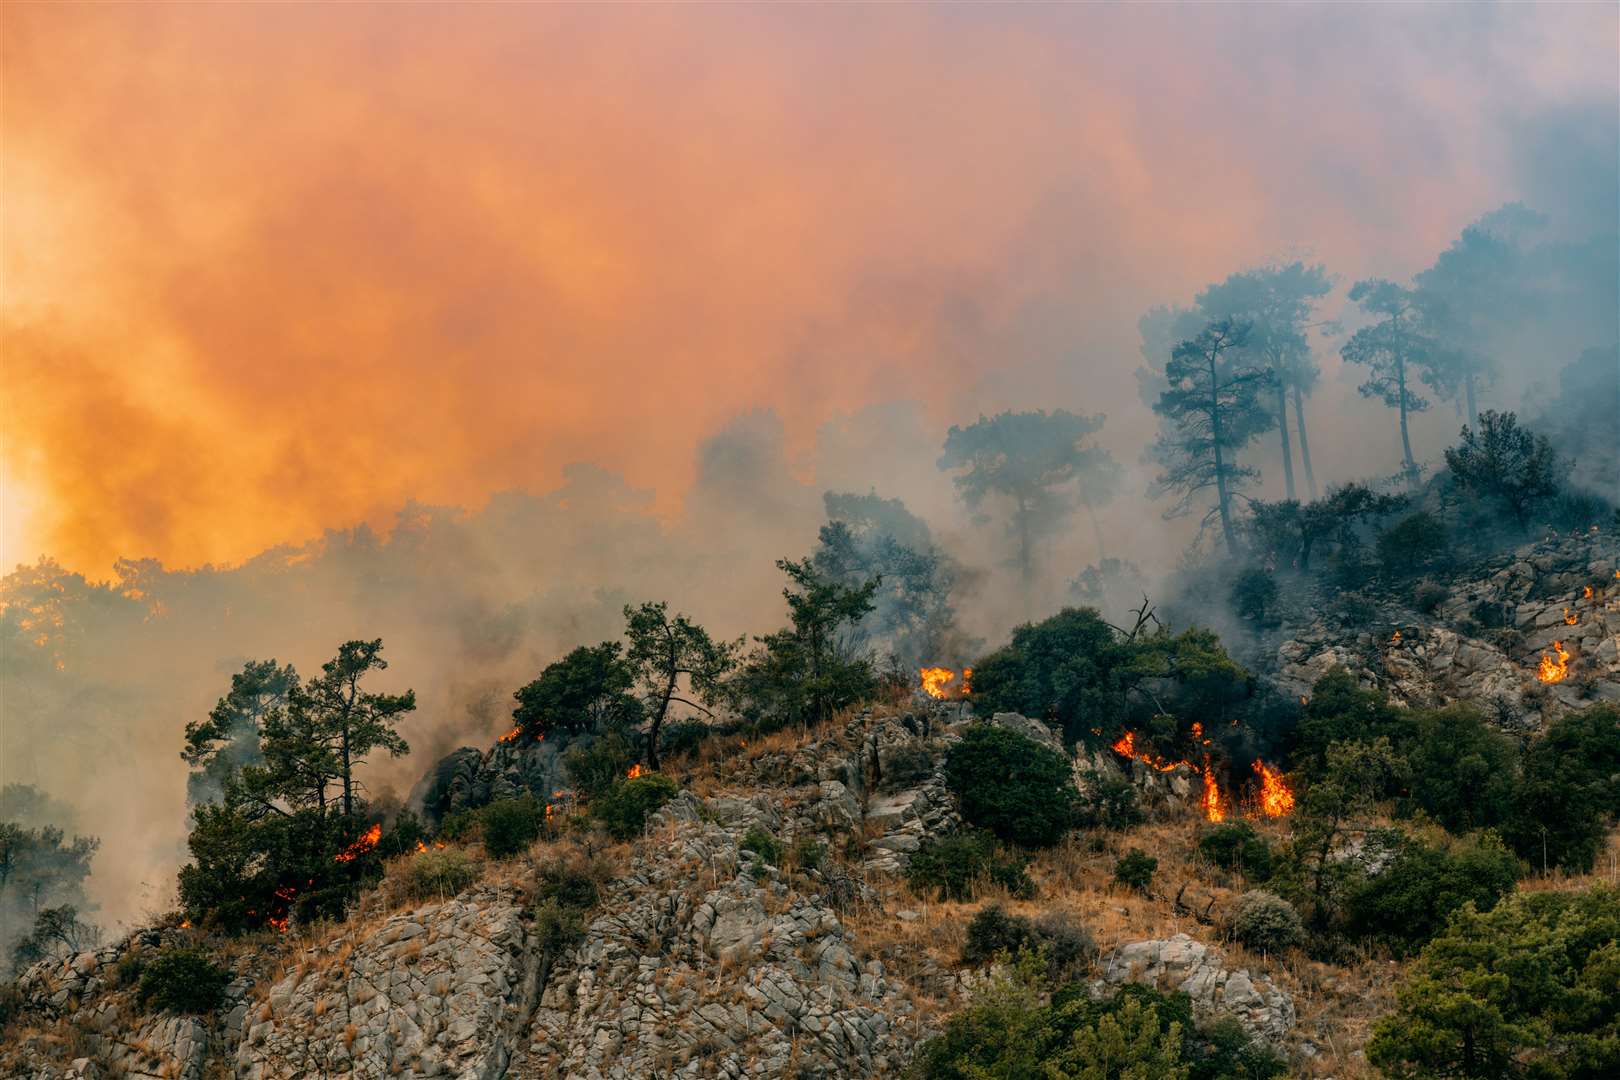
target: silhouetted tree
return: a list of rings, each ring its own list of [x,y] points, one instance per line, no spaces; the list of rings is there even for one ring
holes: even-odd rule
[[[1459,444],[1445,450],[1445,459],[1452,476],[1460,486],[1481,495],[1499,498],[1508,508],[1521,528],[1527,524],[1529,509],[1536,500],[1555,494],[1559,489],[1559,463],[1548,439],[1519,426],[1515,414],[1488,410],[1479,417],[1478,431],[1468,426],[1462,427]]]
[[[1083,499],[1101,503],[1111,496],[1119,468],[1105,448],[1083,445],[1083,441],[1103,427],[1103,416],[1082,416],[1059,410],[1049,414],[1045,412],[1003,413],[991,418],[982,417],[967,427],[953,426],[948,433],[939,467],[945,470],[960,470],[954,481],[962,500],[976,510],[991,496],[1007,500],[1012,506],[1010,529],[1018,544],[1013,564],[1018,567],[1027,608],[1033,583],[1037,542],[1057,529]]]
[[[1221,320],[1209,325],[1195,337],[1177,346],[1166,372],[1170,385],[1153,408],[1169,422],[1169,429],[1161,434],[1152,452],[1163,468],[1150,492],[1154,497],[1174,491],[1182,496],[1165,516],[1186,514],[1199,494],[1213,487],[1216,501],[1201,522],[1204,527],[1217,516],[1229,554],[1237,554],[1231,500],[1235,492],[1258,477],[1257,470],[1237,465],[1234,455],[1272,423],[1261,396],[1276,381],[1272,372],[1260,366],[1233,366],[1227,354],[1243,347],[1248,328],[1230,320]]]
[[[624,658],[621,644],[609,641],[593,646],[580,646],[544,669],[539,677],[514,692],[518,705],[511,715],[523,737],[540,738],[553,731],[604,731],[637,725],[643,717],[642,703],[630,693],[636,682],[636,669]]]
[[[1442,364],[1442,347],[1423,331],[1413,291],[1384,279],[1368,279],[1355,283],[1348,297],[1380,320],[1357,331],[1341,349],[1343,360],[1369,367],[1369,377],[1358,389],[1363,396],[1380,398],[1387,406],[1398,409],[1402,449],[1402,468],[1410,484],[1416,481],[1418,470],[1411,448],[1408,419],[1410,414],[1428,410],[1429,402],[1414,391],[1416,380],[1444,383],[1438,373]]]
[[[225,783],[244,766],[261,762],[260,725],[267,714],[285,703],[290,691],[298,685],[298,675],[291,663],[279,668],[274,660],[247,662],[242,671],[233,675],[229,692],[218,701],[205,720],[189,722],[185,730],[186,746],[180,755],[192,768],[187,787],[189,804],[221,799]]]
[[[654,769],[659,768],[658,743],[660,731],[671,704],[677,702],[710,714],[710,706],[723,692],[725,678],[734,666],[741,642],[715,642],[706,630],[681,614],[670,616],[664,602],[648,602],[634,608],[625,606],[627,648],[625,659],[641,692],[648,723],[646,739],[648,764]],[[696,701],[677,695],[683,678]]]

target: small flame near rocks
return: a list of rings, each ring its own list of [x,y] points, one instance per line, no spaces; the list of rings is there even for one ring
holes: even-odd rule
[[[648,770],[640,763],[636,763],[627,771],[627,779],[635,779],[647,774]]]
[[[919,669],[920,687],[929,697],[942,700],[968,696],[971,692],[970,680],[972,673],[971,667],[962,669],[958,683],[958,674],[954,669],[943,667],[925,667]]]
[[[1544,683],[1557,683],[1562,681],[1568,676],[1568,664],[1571,654],[1563,648],[1561,641],[1554,641],[1552,646],[1553,654],[1542,654],[1537,672],[1537,678]]]
[[[1578,624],[1579,620],[1579,613],[1572,613],[1567,606],[1564,610],[1563,618],[1564,624],[1572,626]]]

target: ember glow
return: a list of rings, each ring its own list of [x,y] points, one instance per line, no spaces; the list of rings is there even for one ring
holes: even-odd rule
[[[1207,751],[1199,764],[1186,760],[1170,761],[1137,746],[1135,733],[1127,731],[1111,747],[1116,753],[1163,773],[1185,768],[1201,777],[1200,809],[1207,821],[1216,822],[1226,820],[1230,813],[1230,799],[1221,789]],[[1295,796],[1280,772],[1257,760],[1253,768],[1261,780],[1257,804],[1266,817],[1284,817],[1294,809]],[[1213,741],[1204,736],[1202,724],[1196,722],[1191,726],[1194,740],[1209,747]]]
[[[920,687],[928,696],[938,699],[948,699],[970,695],[971,668],[963,668],[958,681],[958,674],[954,669],[942,667],[925,667],[919,669]]]
[[[636,763],[627,771],[627,779],[635,779],[645,775],[648,771],[642,764]]]
[[[1594,598],[1594,587],[1590,585],[1584,586],[1583,598],[1589,600]]]
[[[1561,641],[1553,641],[1551,654],[1543,654],[1538,667],[1537,678],[1544,683],[1559,683],[1567,677],[1570,653],[1563,648]]]
[[[1211,822],[1221,822],[1226,818],[1227,814],[1222,795],[1212,769],[1206,762],[1202,768],[1203,786],[1201,806],[1206,819]]]
[[[1578,613],[1573,613],[1567,606],[1564,610],[1563,620],[1566,625],[1576,625],[1579,621],[1579,617]]]
[[[373,824],[365,833],[335,856],[335,862],[344,863],[352,861],[373,850],[381,839],[381,824]]]
[[[505,744],[515,743],[521,735],[521,727],[514,727],[509,731],[498,739],[499,742]]]
[[[1402,632],[1397,628],[1390,639],[1390,643],[1399,643],[1402,638]]]

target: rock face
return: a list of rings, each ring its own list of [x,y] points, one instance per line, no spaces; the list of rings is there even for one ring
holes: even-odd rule
[[[580,944],[554,968],[536,1012],[527,1053],[514,1062],[513,1075],[523,1077],[631,1078],[650,1076],[721,1077],[796,1076],[829,1078],[894,1075],[910,1055],[912,1036],[899,1022],[911,1012],[905,995],[876,962],[861,965],[850,946],[850,936],[828,899],[789,887],[779,870],[738,846],[738,831],[753,815],[733,813],[728,824],[703,820],[696,801],[685,795],[665,810],[650,831],[660,839],[638,855],[628,875],[614,883]]]
[[[1341,629],[1324,616],[1297,630],[1279,646],[1271,668],[1276,685],[1286,694],[1306,696],[1317,679],[1337,665],[1353,672],[1364,685],[1384,688],[1399,705],[1424,706],[1469,702],[1482,707],[1499,726],[1526,734],[1569,711],[1601,701],[1620,701],[1620,543],[1609,534],[1588,534],[1530,544],[1498,559],[1482,578],[1454,584],[1428,614],[1386,602],[1367,625]],[[1558,662],[1561,650],[1567,669],[1560,681],[1546,682],[1536,677],[1543,656]]]
[[[1292,997],[1263,977],[1254,977],[1245,969],[1229,970],[1222,965],[1222,953],[1182,933],[1168,939],[1133,942],[1117,949],[1103,960],[1101,978],[1095,986],[1099,990],[1130,982],[1145,983],[1166,991],[1179,990],[1189,994],[1195,1014],[1201,1018],[1214,1015],[1229,1015],[1236,1019],[1253,1039],[1280,1048],[1296,1020]]]
[[[563,754],[573,742],[563,736],[545,740],[501,741],[483,753],[471,747],[461,747],[441,759],[414,785],[406,804],[425,821],[436,826],[446,816],[459,810],[476,809],[498,800],[516,797],[527,792],[544,801],[570,786],[563,771]]]
[[[338,938],[274,985],[252,1017],[235,1055],[236,1074],[249,1079],[332,1074],[374,1079],[402,1075],[482,1078],[502,1076],[525,1028],[538,991],[539,952],[532,942],[520,898],[508,891],[479,888],[449,901],[395,914],[358,940]]]

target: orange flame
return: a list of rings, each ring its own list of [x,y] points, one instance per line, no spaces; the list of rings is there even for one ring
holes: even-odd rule
[[[1564,610],[1563,620],[1566,625],[1576,625],[1579,621],[1579,617],[1578,613],[1571,613],[1570,609],[1566,607]]]
[[[179,925],[179,929],[187,929],[191,927],[191,922],[188,918],[182,920]]]
[[[1182,761],[1170,762],[1150,752],[1136,749],[1134,739],[1134,732],[1127,732],[1111,746],[1113,750],[1123,756],[1139,761],[1160,772],[1170,772],[1185,765],[1191,767],[1189,762]]]
[[[362,836],[338,853],[335,857],[335,861],[341,863],[347,863],[367,853],[375,848],[381,837],[381,824],[373,824]]]
[[[971,693],[969,681],[972,673],[972,668],[964,668],[960,674],[960,683],[957,683],[958,675],[953,669],[941,667],[927,667],[919,669],[921,689],[931,697],[938,699],[947,699],[955,697],[966,696]]]
[[[1270,768],[1262,761],[1256,760],[1253,767],[1261,778],[1260,805],[1262,812],[1268,817],[1283,817],[1291,813],[1295,803],[1295,796],[1280,773]]]
[[[1221,794],[1212,769],[1206,761],[1202,769],[1204,787],[1201,802],[1205,818],[1211,822],[1219,822],[1225,819],[1226,813]]]
[[[1584,586],[1583,599],[1594,599],[1594,587],[1591,585]]]
[[[644,775],[649,771],[641,764],[636,762],[629,770],[627,774],[627,779],[635,779]]]
[[[1390,643],[1399,643],[1402,638],[1402,631],[1397,628],[1390,639]]]
[[[497,742],[504,743],[511,743],[516,741],[521,735],[521,727],[515,727],[507,733],[499,738]]]
[[[1563,649],[1561,641],[1554,641],[1552,647],[1557,659],[1553,655],[1543,654],[1538,667],[1537,678],[1544,683],[1555,683],[1563,681],[1567,676],[1570,653]]]

